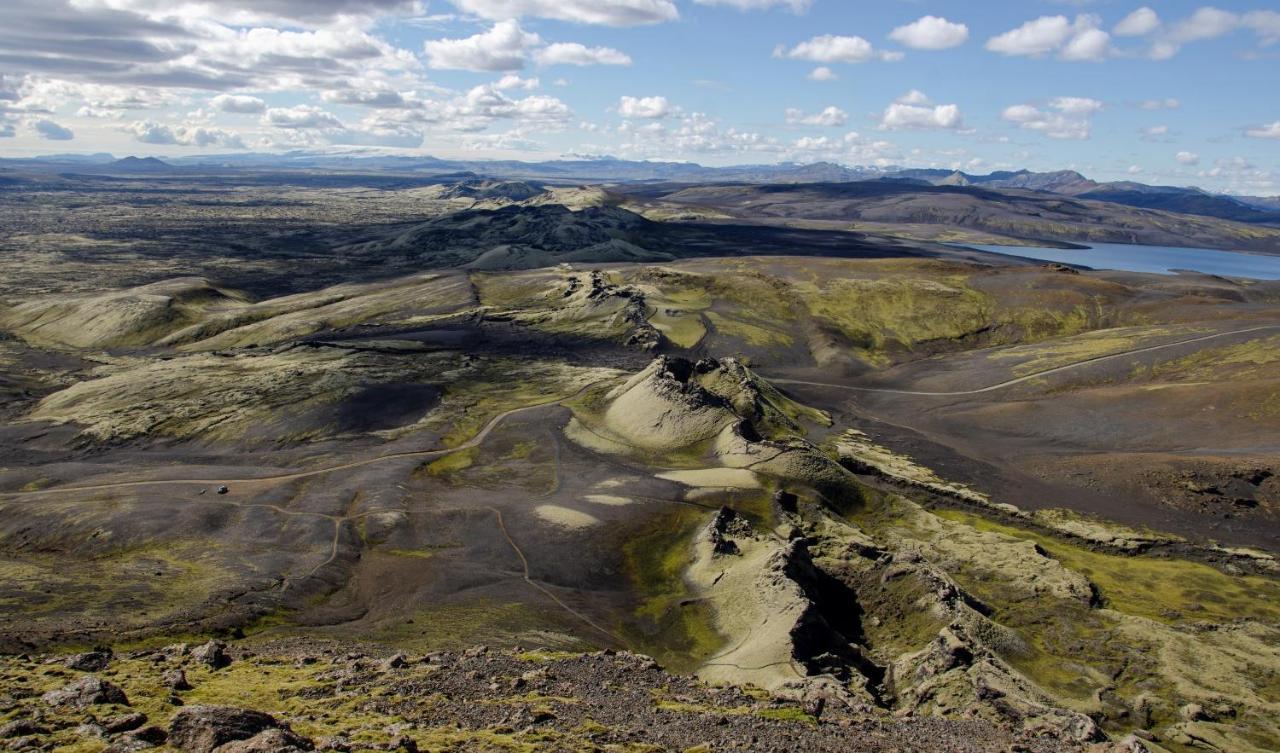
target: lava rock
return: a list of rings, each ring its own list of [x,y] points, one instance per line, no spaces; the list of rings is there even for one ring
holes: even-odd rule
[[[54,706],[69,706],[81,709],[94,705],[107,704],[130,705],[123,690],[117,686],[94,675],[87,675],[61,689],[45,693],[41,698],[48,704]]]
[[[139,728],[146,723],[148,719],[146,715],[142,713],[133,713],[109,718],[103,721],[102,725],[107,732],[111,734],[117,734],[134,730]]]
[[[311,750],[311,743],[295,735],[271,715],[254,710],[225,706],[199,706],[184,707],[173,716],[168,735],[168,744],[186,753],[211,753],[216,749],[229,744],[250,741],[269,731],[279,731],[287,734],[257,741],[254,747],[237,748],[238,753],[254,753],[281,750]],[[261,747],[268,743],[284,743],[290,747],[284,748]]]
[[[98,672],[106,669],[112,658],[112,652],[108,650],[97,650],[70,656],[64,661],[64,666],[75,671],[90,672]]]
[[[265,731],[247,740],[239,741],[226,744],[217,749],[217,753],[300,753],[313,750],[314,746],[311,741],[296,734],[285,728],[278,728]]]
[[[232,661],[226,650],[226,645],[219,641],[212,640],[207,643],[192,650],[191,657],[195,660],[206,665],[215,670],[228,666]]]

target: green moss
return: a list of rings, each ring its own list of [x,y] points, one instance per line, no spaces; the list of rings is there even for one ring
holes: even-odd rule
[[[576,652],[542,650],[529,651],[517,654],[516,658],[521,661],[536,663],[547,663],[575,658],[581,655]]]
[[[718,333],[739,339],[750,345],[760,347],[775,346],[790,346],[793,342],[793,338],[784,331],[714,312],[708,312],[707,316]]]
[[[656,516],[637,530],[629,531],[622,548],[626,572],[641,600],[632,618],[623,623],[622,634],[640,650],[655,657],[660,663],[674,671],[691,671],[723,645],[725,639],[715,631],[712,612],[706,604],[692,600],[692,594],[684,575],[693,560],[692,538],[707,518],[705,511],[680,507]]]
[[[800,708],[792,706],[786,706],[777,708],[766,708],[755,711],[756,716],[781,721],[806,723],[816,725],[818,720],[813,716],[805,712]]]
[[[892,349],[911,349],[920,343],[935,340],[953,340],[982,329],[992,320],[992,301],[986,296],[965,286],[965,277],[952,275],[932,278],[896,276],[873,279],[837,278],[820,285],[801,284],[802,297],[814,318],[836,329],[871,363],[885,362],[885,351]]]
[[[448,454],[432,462],[426,466],[426,472],[432,476],[446,476],[454,474],[471,467],[474,463],[478,453],[478,448],[469,448],[469,449]]]
[[[526,459],[530,457],[538,447],[538,443],[531,441],[523,441],[515,444],[507,456],[510,459]]]
[[[1039,533],[995,522],[971,513],[955,510],[938,510],[935,514],[947,519],[963,522],[979,530],[992,531],[1035,542],[1049,556],[1058,560],[1065,566],[1088,577],[1097,587],[1106,606],[1120,612],[1173,624],[1189,621],[1227,623],[1244,617],[1267,622],[1280,621],[1280,581],[1265,576],[1232,576],[1203,563],[1179,559],[1132,555],[1119,555],[1096,551]]]
[[[50,486],[57,482],[53,479],[42,477],[32,480],[21,487],[19,491],[26,492],[41,490]]]

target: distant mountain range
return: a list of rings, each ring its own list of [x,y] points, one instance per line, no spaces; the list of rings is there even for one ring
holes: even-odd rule
[[[882,180],[937,186],[965,186],[1050,193],[1136,207],[1227,219],[1239,222],[1280,225],[1280,197],[1258,197],[1215,194],[1193,187],[1155,186],[1129,181],[1100,183],[1074,171],[1043,172],[1001,171],[980,175],[951,170],[845,166],[829,162],[707,167],[695,163],[636,161],[607,157],[536,162],[465,160],[444,160],[433,157],[366,154],[335,154],[295,151],[281,154],[247,153],[182,157],[167,159],[128,157],[117,159],[111,154],[53,155],[24,159],[0,159],[0,170],[116,175],[143,174],[210,174],[284,171],[392,175],[443,182],[484,177],[506,180],[532,180],[563,184],[656,182],[661,183],[757,183],[761,184],[836,183]]]

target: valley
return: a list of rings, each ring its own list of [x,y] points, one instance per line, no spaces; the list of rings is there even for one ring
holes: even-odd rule
[[[69,677],[29,658],[111,644],[125,689],[156,722],[171,715],[143,664],[187,666],[201,702],[233,702],[226,679],[161,646],[226,640],[262,709],[288,715],[305,735],[395,744],[385,725],[393,699],[347,710],[342,699],[379,680],[382,657],[411,653],[414,678],[494,652],[482,675],[546,670],[585,683],[617,669],[598,651],[639,653],[672,674],[637,712],[677,718],[688,748],[759,717],[780,746],[815,729],[813,709],[872,751],[924,735],[976,735],[1037,750],[1268,750],[1280,743],[1275,676],[1280,670],[1280,483],[1275,426],[1280,410],[1280,281],[1071,268],[927,239],[825,225],[853,210],[813,199],[832,187],[553,187],[469,180],[406,188],[283,188],[273,200],[195,202],[196,193],[166,192],[174,211],[149,216],[141,179],[129,179],[57,223],[10,200],[0,211],[20,226],[8,243],[0,315],[0,640],[10,720],[35,711],[39,696],[11,691],[20,676],[43,694]],[[609,716],[586,686],[546,689],[546,696],[493,700],[547,718],[516,723],[440,705],[462,727],[416,720],[422,746],[583,744],[585,703],[611,746],[653,721]],[[1209,243],[1228,237],[1275,252],[1267,230],[1180,217]],[[727,205],[725,197],[798,195],[805,216],[775,202]],[[875,222],[951,223],[907,212]],[[67,741],[71,726],[54,712],[52,739]],[[1010,232],[1010,225],[981,220],[972,232]],[[113,228],[97,212],[132,212]],[[872,719],[884,737],[856,736]]]

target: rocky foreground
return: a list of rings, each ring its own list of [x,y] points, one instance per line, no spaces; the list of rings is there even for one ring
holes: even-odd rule
[[[732,750],[769,751],[1148,751],[1139,740],[1086,747],[1045,733],[1017,732],[981,720],[899,717],[820,696],[797,701],[779,699],[755,688],[715,686],[667,673],[648,657],[624,652],[577,654],[476,648],[460,653],[434,653],[423,656],[388,655],[365,647],[299,640],[230,648],[216,641],[193,648],[182,644],[115,655],[105,650],[67,656],[24,656],[0,658],[0,748],[18,751],[107,751],[174,750],[194,753],[285,753],[289,751],[709,751]]]

